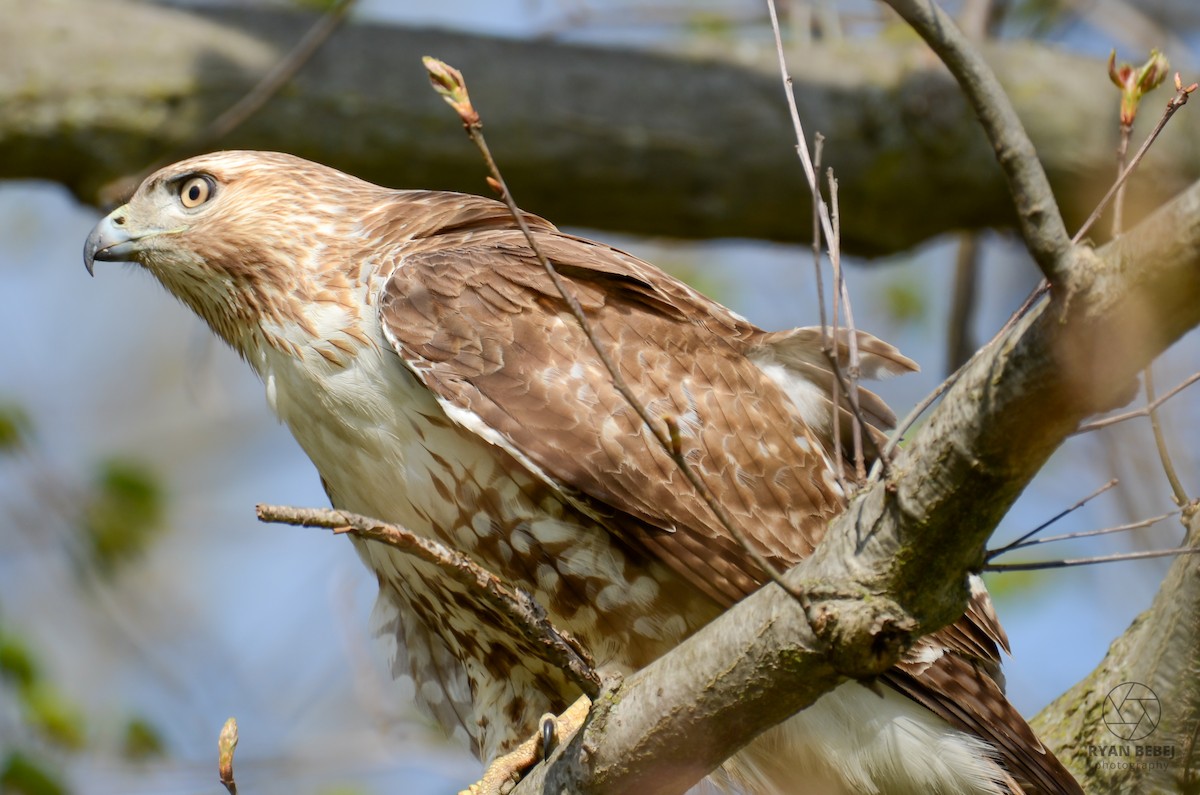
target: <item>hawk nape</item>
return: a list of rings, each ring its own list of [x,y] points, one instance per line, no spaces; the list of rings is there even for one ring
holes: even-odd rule
[[[268,402],[317,467],[334,505],[436,537],[535,594],[556,625],[580,638],[603,668],[627,672],[646,666],[765,580],[627,405],[503,205],[474,195],[385,189],[286,154],[228,151],[182,161],[150,175],[130,201],[100,221],[87,240],[85,261],[138,261],[239,353],[265,382]],[[832,422],[831,378],[813,328],[768,333],[643,261],[606,245],[559,232],[545,219],[527,217],[539,246],[562,274],[627,383],[655,417],[674,416],[687,460],[769,561],[784,568],[807,556],[846,501],[834,476],[833,433],[846,433],[848,419]],[[711,777],[717,785],[749,793],[967,793],[1080,792],[1079,788],[1006,700],[996,682],[1005,638],[980,583],[962,620],[925,639],[886,675],[885,698],[851,682],[749,744]],[[468,593],[422,562],[366,540],[354,543],[379,582],[377,627],[391,653],[394,675],[414,677],[419,705],[488,762],[533,733],[543,712],[561,712],[580,695],[558,670],[546,666]],[[864,373],[876,375],[916,369],[890,345],[858,333]],[[866,418],[883,429],[894,417],[875,395],[859,390]]]

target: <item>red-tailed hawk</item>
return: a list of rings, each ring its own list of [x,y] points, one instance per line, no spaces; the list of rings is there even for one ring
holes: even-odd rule
[[[584,642],[602,668],[628,672],[646,665],[762,584],[765,576],[727,533],[621,396],[502,203],[446,192],[388,190],[283,153],[225,152],[186,160],[158,171],[91,232],[85,261],[138,261],[245,359],[265,383],[268,401],[317,467],[334,505],[434,536],[534,594],[556,624]],[[784,568],[808,555],[845,503],[833,471],[833,432],[830,378],[813,329],[768,333],[643,261],[608,246],[566,234],[538,217],[527,217],[540,247],[560,271],[622,375],[654,417],[675,417],[686,458],[768,560]],[[714,777],[745,792],[946,793],[1080,792],[1076,784],[1003,697],[996,683],[1004,637],[980,585],[964,619],[923,641],[886,677],[885,698],[851,682],[744,748]],[[379,582],[378,628],[390,648],[396,675],[414,678],[417,702],[445,728],[463,736],[483,760],[491,760],[532,733],[544,712],[560,712],[580,695],[559,671],[540,662],[467,592],[426,564],[368,540],[355,543]],[[913,370],[914,365],[885,342],[858,334],[867,375]],[[894,419],[878,397],[861,390],[866,415],[882,428]]]

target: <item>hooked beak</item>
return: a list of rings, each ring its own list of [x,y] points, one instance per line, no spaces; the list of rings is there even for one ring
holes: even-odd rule
[[[131,261],[136,249],[136,242],[145,235],[132,235],[125,226],[127,222],[126,207],[121,207],[108,215],[95,226],[86,240],[83,251],[84,263],[89,275],[93,275],[94,261]]]

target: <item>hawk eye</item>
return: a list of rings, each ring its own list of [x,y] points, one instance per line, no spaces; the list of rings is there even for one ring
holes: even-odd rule
[[[204,177],[195,176],[188,179],[182,183],[179,193],[180,200],[185,208],[192,209],[206,202],[211,197],[212,189],[210,180]]]

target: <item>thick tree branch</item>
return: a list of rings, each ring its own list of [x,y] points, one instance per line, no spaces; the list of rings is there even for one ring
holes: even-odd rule
[[[1089,792],[1195,792],[1200,786],[1200,748],[1195,748],[1195,735],[1200,726],[1200,636],[1200,555],[1182,555],[1173,563],[1153,604],[1113,643],[1104,661],[1088,676],[1039,713],[1032,725]],[[1146,685],[1157,695],[1162,710],[1159,725],[1153,734],[1131,744],[1114,734],[1105,723],[1104,697],[1119,684],[1132,682]],[[1160,756],[1153,761],[1168,763],[1143,769],[1126,765],[1103,765],[1112,759],[1098,756],[1090,749],[1143,744],[1172,749],[1172,757]],[[1194,504],[1183,516],[1189,545],[1200,544],[1200,512]]]
[[[820,633],[835,640],[833,655],[822,654],[802,611],[778,587],[763,588],[659,661],[628,678],[614,697],[602,697],[592,721],[547,765],[538,768],[516,791],[681,792],[759,733],[807,705],[849,676],[864,677],[887,668],[912,638],[945,625],[961,615],[966,599],[965,574],[981,567],[986,540],[1004,513],[1051,453],[1085,417],[1130,399],[1138,370],[1200,320],[1200,183],[1098,255],[1085,251],[1091,286],[1075,295],[1065,315],[1043,303],[968,364],[957,383],[897,459],[891,477],[866,488],[812,556],[786,575],[790,583],[809,592]],[[687,763],[675,752],[686,737]]]
[[[807,238],[808,192],[803,189],[771,47],[752,51],[699,41],[692,52],[662,55],[401,29],[353,22],[339,30],[285,90],[219,146],[290,150],[382,184],[483,191],[477,156],[426,86],[419,56],[434,53],[474,76],[474,99],[488,120],[488,136],[524,206],[560,223],[684,237],[732,236],[792,240]],[[135,171],[193,137],[250,89],[304,35],[314,17],[280,10],[184,9],[115,0],[0,0],[0,14],[20,22],[0,28],[0,178],[40,178],[62,182],[88,201],[112,178]],[[837,172],[844,213],[841,242],[845,253],[880,253],[903,249],[950,229],[1010,226],[1015,219],[994,154],[953,80],[921,43],[850,41],[789,52],[802,119],[829,141],[822,161]],[[1111,136],[1110,90],[1102,63],[1016,43],[984,50],[1031,135],[1072,228],[1078,225],[1111,183]],[[1200,115],[1180,114],[1144,163],[1128,200],[1131,220],[1200,178]]]

